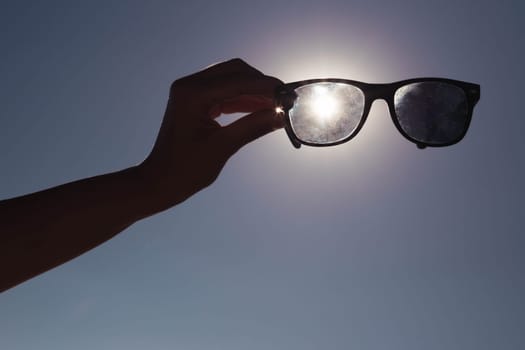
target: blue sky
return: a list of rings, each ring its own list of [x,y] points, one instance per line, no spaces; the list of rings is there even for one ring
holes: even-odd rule
[[[8,198],[78,179],[128,167],[141,161],[149,152],[160,124],[170,82],[217,61],[239,56],[263,71],[287,81],[331,76],[377,83],[421,76],[438,76],[480,83],[481,95],[468,135],[460,144],[448,148],[419,150],[397,133],[384,102],[376,102],[361,133],[349,143],[331,148],[293,148],[282,130],[250,144],[229,161],[216,183],[173,209],[136,224],[115,239],[73,261],[0,295],[0,348],[5,349],[288,349],[390,349],[416,350],[520,349],[525,341],[523,201],[525,170],[522,100],[525,7],[520,1],[231,1],[88,1],[2,1],[0,9],[0,147],[1,151],[0,198]]]

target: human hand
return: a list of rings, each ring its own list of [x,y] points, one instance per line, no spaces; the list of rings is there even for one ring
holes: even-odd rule
[[[244,145],[274,130],[283,127],[283,120],[275,112],[273,97],[274,89],[283,82],[279,80],[263,74],[240,59],[234,59],[210,67],[192,75],[176,80],[171,86],[169,99],[163,121],[154,146],[149,156],[140,166],[147,180],[162,203],[163,209],[179,203],[198,191],[214,182],[227,160]],[[218,115],[239,112],[249,114],[226,126],[222,126],[214,120]]]

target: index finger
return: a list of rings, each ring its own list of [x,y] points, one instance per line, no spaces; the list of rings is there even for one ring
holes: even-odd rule
[[[263,73],[247,63],[243,60],[239,58],[235,58],[230,60],[221,62],[215,63],[206,67],[202,70],[188,76],[181,78],[180,81],[183,81],[195,79],[207,79],[229,74],[238,73],[238,74],[255,75],[263,76]]]
[[[202,92],[200,97],[203,104],[210,105],[221,103],[226,100],[234,99],[240,96],[262,96],[273,100],[275,88],[283,84],[278,78],[263,75],[263,76],[256,77],[249,75],[232,74],[232,75],[218,77],[209,82]]]

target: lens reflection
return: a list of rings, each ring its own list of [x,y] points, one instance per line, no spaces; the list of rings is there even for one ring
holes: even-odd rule
[[[302,141],[317,144],[327,144],[336,142],[344,139],[351,135],[358,126],[363,114],[365,100],[364,93],[358,88],[354,86],[341,83],[322,82],[301,86],[295,90],[297,97],[289,113],[292,128],[296,136]]]
[[[406,85],[397,90],[394,97],[395,112],[400,125],[406,134],[417,141],[436,145],[457,142],[465,133],[468,121],[468,111],[467,100],[464,91],[457,86],[441,82],[420,82]]]

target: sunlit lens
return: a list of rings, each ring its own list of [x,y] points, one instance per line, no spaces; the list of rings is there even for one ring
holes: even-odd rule
[[[433,145],[442,145],[457,142],[463,137],[468,126],[468,106],[465,92],[460,88],[454,85],[442,82],[434,82],[430,81],[408,84],[398,89],[394,96],[395,112],[400,126],[405,133],[414,140]]]
[[[291,126],[296,136],[302,141],[315,144],[328,144],[340,141],[351,135],[359,125],[363,114],[365,100],[364,93],[358,88],[354,86],[342,83],[321,82],[302,86],[294,90],[297,96],[292,107],[289,112]]]

